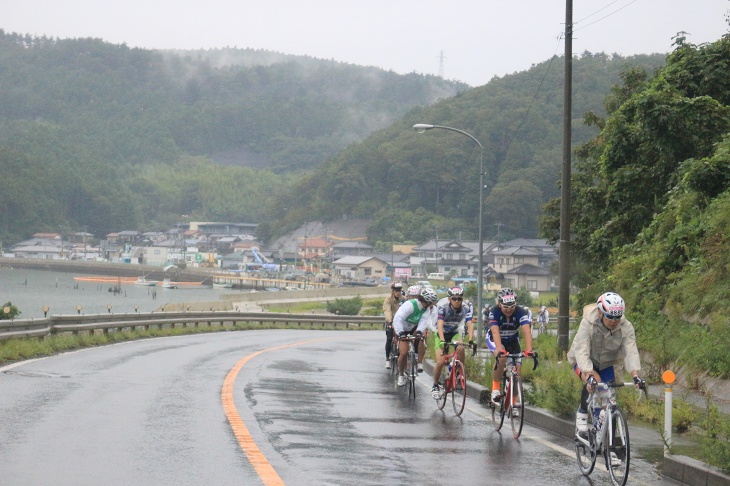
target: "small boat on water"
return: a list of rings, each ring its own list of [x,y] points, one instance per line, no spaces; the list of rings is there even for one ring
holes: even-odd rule
[[[154,286],[158,283],[155,281],[148,280],[143,276],[139,277],[138,277],[134,283],[136,284],[134,285],[149,286]]]
[[[213,288],[226,289],[228,289],[233,288],[233,284],[228,282],[213,282]]]
[[[178,287],[177,283],[176,282],[172,282],[169,278],[165,278],[161,284],[161,287],[164,288],[173,289],[177,289]]]

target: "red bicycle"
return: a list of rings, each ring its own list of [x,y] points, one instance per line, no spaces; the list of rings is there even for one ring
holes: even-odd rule
[[[444,347],[444,353],[443,358],[447,361],[449,370],[448,375],[444,381],[438,385],[443,389],[440,398],[436,399],[438,408],[443,410],[449,394],[451,395],[453,407],[456,415],[461,416],[465,405],[467,384],[466,373],[463,364],[458,360],[457,351],[459,346],[466,346],[460,342],[458,343],[453,343],[454,349],[452,353],[448,353],[448,348],[451,343],[446,343]],[[473,355],[477,352],[475,343],[473,346]]]

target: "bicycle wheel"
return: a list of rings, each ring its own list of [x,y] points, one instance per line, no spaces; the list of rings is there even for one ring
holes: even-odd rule
[[[409,394],[409,398],[413,398],[415,401],[416,393],[416,385],[415,381],[417,374],[417,356],[415,352],[410,352],[408,358],[408,370],[407,385]]]
[[[583,475],[587,477],[590,475],[594,468],[596,460],[596,452],[594,446],[594,436],[592,422],[593,417],[592,413],[588,413],[588,431],[584,437],[580,438],[577,427],[575,433],[575,443],[576,457],[578,462],[578,466]]]
[[[436,399],[437,406],[439,410],[443,410],[448,397],[447,388],[450,381],[449,376],[445,380],[440,383],[442,393],[440,398]]]
[[[523,389],[520,375],[513,376],[512,393],[512,402],[510,405],[510,416],[512,429],[514,438],[518,438],[521,434],[523,423],[524,404],[523,397]]]
[[[611,422],[605,425],[609,427],[606,439],[607,442],[604,449],[606,464],[613,484],[617,486],[625,486],[629,474],[630,452],[630,447],[629,432],[625,415],[617,406],[611,413]]]
[[[391,363],[391,372],[393,375],[397,375],[397,361],[399,353],[398,342],[396,339],[393,339],[391,347],[390,361]]]
[[[455,413],[458,417],[461,415],[464,409],[466,398],[466,380],[464,367],[460,361],[455,361],[453,366],[452,373],[454,373],[454,386],[452,390],[452,402]]]
[[[500,430],[503,424],[505,412],[505,387],[506,382],[503,378],[502,382],[500,403],[498,404],[491,403],[492,415],[492,420],[496,431]]]

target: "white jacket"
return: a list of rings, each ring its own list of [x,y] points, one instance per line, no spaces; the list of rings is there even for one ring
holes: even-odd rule
[[[395,334],[397,335],[404,331],[414,332],[418,331],[423,332],[428,328],[430,322],[437,314],[435,305],[425,310],[416,326],[406,321],[409,316],[419,310],[423,310],[424,306],[421,302],[416,300],[417,310],[413,304],[413,300],[407,300],[400,306],[393,319],[393,326]]]
[[[633,324],[622,316],[616,329],[610,331],[602,324],[602,313],[594,303],[585,307],[579,329],[574,339],[567,356],[569,362],[573,365],[577,365],[582,372],[592,371],[596,367],[599,371],[623,361],[626,371],[640,371],[641,367]]]

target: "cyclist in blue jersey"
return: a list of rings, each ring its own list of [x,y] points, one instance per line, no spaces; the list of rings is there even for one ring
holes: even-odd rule
[[[442,369],[445,363],[443,353],[445,344],[451,342],[460,342],[466,328],[468,332],[469,344],[473,345],[473,309],[471,305],[463,301],[464,290],[458,286],[448,289],[448,302],[438,307],[437,331],[433,333],[433,338],[436,362],[433,374],[432,396],[437,399],[443,395],[439,385]],[[458,358],[463,364],[465,357],[464,347],[459,347],[457,351]]]
[[[396,313],[393,320],[393,325],[394,331],[399,337],[403,337],[409,334],[422,338],[424,332],[427,328],[431,319],[431,315],[435,313],[434,306],[438,299],[436,292],[431,288],[422,288],[418,298],[405,301],[400,307]],[[404,373],[409,346],[407,341],[399,341],[398,373],[397,386],[404,386],[406,382]],[[416,341],[418,355],[418,362],[421,363],[425,354],[425,346],[418,341]]]
[[[499,404],[500,396],[500,380],[506,364],[506,358],[500,356],[504,354],[516,354],[521,352],[519,337],[519,332],[521,328],[525,339],[526,349],[524,353],[527,357],[532,355],[532,336],[530,327],[531,321],[527,311],[522,307],[517,305],[515,293],[511,288],[502,288],[497,295],[497,305],[491,308],[489,314],[489,326],[490,332],[487,336],[487,346],[499,361],[497,369],[493,371],[493,378],[491,398],[493,403]],[[518,375],[521,370],[521,361],[518,359],[517,368]]]

